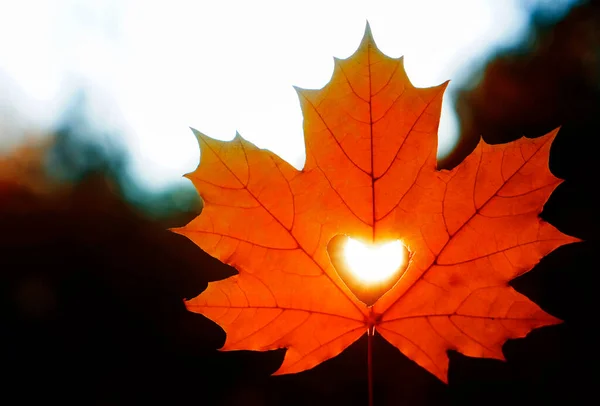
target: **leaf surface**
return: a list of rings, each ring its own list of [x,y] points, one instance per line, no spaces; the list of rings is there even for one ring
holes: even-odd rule
[[[558,130],[536,139],[522,139],[504,145],[487,145],[482,141],[464,161],[452,170],[436,170],[437,133],[443,93],[447,83],[431,88],[414,88],[406,75],[401,59],[387,58],[377,48],[368,27],[357,51],[346,60],[336,59],[331,81],[321,90],[297,89],[304,117],[306,164],[300,172],[271,152],[258,148],[238,135],[231,142],[216,141],[195,130],[202,153],[198,168],[188,175],[205,202],[203,212],[186,226],[175,230],[195,242],[201,249],[237,269],[239,274],[210,284],[204,293],[186,303],[189,310],[203,314],[220,325],[228,334],[223,350],[265,350],[288,348],[278,374],[302,372],[338,354],[372,327],[407,356],[443,381],[447,381],[448,361],[446,350],[453,349],[469,356],[503,359],[502,345],[507,339],[524,336],[534,328],[560,322],[507,284],[510,280],[530,270],[541,258],[559,246],[576,241],[540,219],[541,209],[560,181],[548,169],[549,149]],[[339,235],[376,243],[400,239],[410,253],[410,263],[393,286],[370,307],[358,299],[336,271],[327,248],[330,241]]]

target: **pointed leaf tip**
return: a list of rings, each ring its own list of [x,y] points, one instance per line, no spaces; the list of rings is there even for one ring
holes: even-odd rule
[[[303,94],[307,89],[303,88],[302,88],[298,86],[293,85],[293,87],[296,92],[299,96]]]
[[[201,149],[201,137],[204,135],[194,128],[190,126],[189,128],[192,132],[198,144],[198,148]],[[187,175],[183,175],[184,177]]]
[[[369,21],[367,20],[365,25],[364,36],[372,36],[372,33]]]
[[[363,37],[361,41],[361,46],[366,44],[368,43],[372,43],[374,42],[371,28],[369,22],[367,21],[366,23],[364,32]]]
[[[189,127],[192,132],[195,136],[199,142],[202,137],[206,137],[207,136],[198,130],[192,127]]]

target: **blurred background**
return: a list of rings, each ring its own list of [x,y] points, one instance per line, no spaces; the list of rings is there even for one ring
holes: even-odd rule
[[[450,78],[440,124],[439,167],[452,168],[470,153],[481,136],[489,143],[507,142],[523,136],[535,137],[562,126],[551,153],[551,171],[565,180],[546,205],[542,216],[563,231],[586,241],[558,249],[512,285],[566,323],[537,330],[524,339],[512,340],[505,345],[506,362],[473,359],[451,352],[450,385],[443,385],[380,338],[374,347],[376,404],[433,404],[532,403],[597,395],[589,372],[598,360],[592,331],[595,312],[592,278],[598,245],[597,174],[594,145],[600,125],[600,6],[592,1],[562,0],[340,2],[146,1],[0,0],[0,289],[2,293],[1,364],[8,379],[0,385],[6,404],[28,404],[38,400],[83,404],[136,404],[141,403],[230,405],[366,403],[366,341],[361,339],[338,357],[302,374],[271,378],[282,359],[284,351],[219,353],[225,335],[213,322],[185,310],[182,299],[197,296],[209,282],[235,273],[168,228],[184,225],[201,211],[201,200],[183,174],[193,170],[201,157],[190,126],[218,139],[231,139],[236,131],[260,147],[271,149],[300,170],[303,164],[302,116],[293,85],[318,89],[330,80],[334,57],[347,58],[356,49],[368,20],[378,47],[392,57],[404,56],[409,79],[418,87],[434,86]]]

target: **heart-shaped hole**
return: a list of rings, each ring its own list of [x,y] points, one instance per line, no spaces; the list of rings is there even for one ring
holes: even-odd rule
[[[361,242],[344,235],[338,235],[331,240],[328,245],[328,252],[333,265],[341,278],[348,287],[356,296],[360,300],[368,306],[372,306],[379,298],[393,287],[404,273],[408,265],[410,253],[401,241],[397,240],[375,245]]]

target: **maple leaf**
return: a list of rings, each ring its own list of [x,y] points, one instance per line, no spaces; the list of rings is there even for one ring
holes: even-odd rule
[[[502,346],[507,339],[525,336],[532,329],[561,322],[509,286],[508,281],[530,270],[541,258],[559,246],[576,241],[539,218],[544,204],[560,181],[548,169],[549,149],[558,129],[536,139],[523,138],[509,144],[489,145],[481,141],[470,155],[453,170],[436,170],[437,133],[443,93],[448,82],[432,88],[414,88],[406,75],[401,59],[387,57],[377,49],[368,26],[357,52],[347,59],[336,59],[331,81],[321,90],[297,89],[304,117],[306,164],[300,172],[271,152],[260,149],[238,135],[230,142],[216,141],[194,130],[202,152],[199,168],[187,175],[205,201],[202,214],[175,232],[185,235],[208,253],[238,270],[238,274],[210,284],[202,294],[186,303],[189,310],[202,314],[219,324],[228,334],[222,350],[267,350],[287,348],[284,360],[276,375],[306,370],[337,355],[372,327],[408,357],[446,383],[448,367],[447,350],[452,349],[469,356],[503,359]],[[335,269],[329,244],[341,235],[373,243],[401,240],[410,254],[410,261],[393,283],[368,300],[360,300],[364,292]]]

